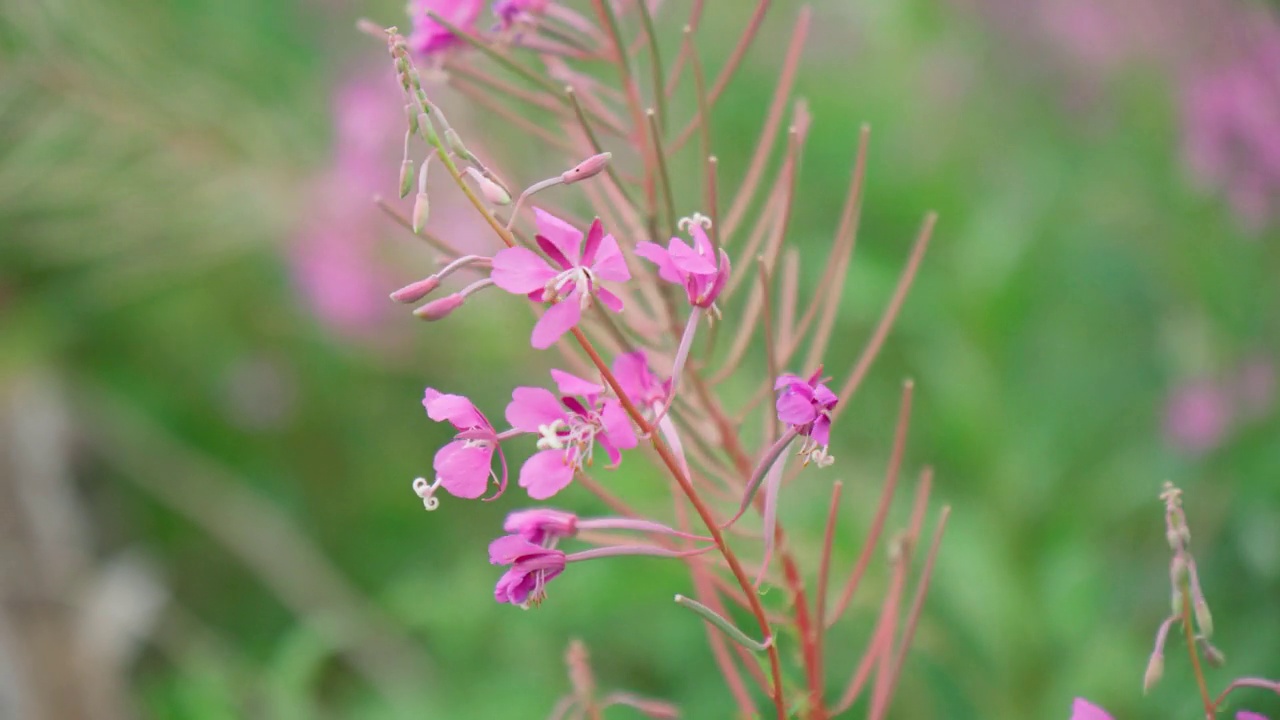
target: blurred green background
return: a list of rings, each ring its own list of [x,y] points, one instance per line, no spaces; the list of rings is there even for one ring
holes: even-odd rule
[[[634,559],[592,565],[558,580],[547,604],[529,613],[493,603],[485,546],[522,492],[492,504],[452,502],[428,516],[408,488],[446,437],[419,406],[424,385],[466,393],[494,415],[516,382],[542,383],[546,368],[507,341],[526,326],[494,305],[429,326],[384,302],[386,292],[427,272],[430,253],[370,207],[371,194],[394,195],[401,128],[384,48],[353,30],[356,17],[403,24],[397,2],[8,0],[0,4],[0,468],[4,615],[0,625],[0,717],[542,718],[569,686],[560,658],[572,636],[590,647],[601,684],[676,701],[691,718],[728,717],[731,708],[697,620],[667,604],[688,583],[678,566]],[[917,379],[910,467],[937,466],[936,498],[955,506],[933,591],[894,714],[904,718],[1066,718],[1072,696],[1088,696],[1122,718],[1196,718],[1198,703],[1185,657],[1172,641],[1164,683],[1144,699],[1140,684],[1153,634],[1169,604],[1159,484],[1169,478],[1184,487],[1202,578],[1229,666],[1210,675],[1217,686],[1238,675],[1280,676],[1280,427],[1271,400],[1280,306],[1280,240],[1269,214],[1280,167],[1260,218],[1223,178],[1197,168],[1184,102],[1197,69],[1223,62],[1220,26],[1161,11],[1164,24],[1142,22],[1143,3],[898,0],[886,3],[819,0],[798,86],[815,116],[793,226],[812,283],[835,225],[860,122],[873,127],[863,228],[827,367],[848,367],[873,328],[925,210],[941,212],[934,244],[887,350],[837,430],[836,451],[849,505],[837,560],[851,562],[884,468],[901,379]],[[726,145],[754,143],[797,3],[779,1],[717,115],[714,132]],[[736,3],[711,3],[701,49],[713,68],[729,49],[748,12]],[[537,146],[479,140],[533,178],[562,169]],[[849,671],[835,649],[861,646],[872,610],[869,592],[831,645],[833,679]],[[788,522],[801,527],[821,522],[827,479],[796,488]],[[609,478],[618,492],[662,503],[638,462]],[[438,192],[431,227],[464,238],[472,224]],[[1272,84],[1272,119],[1280,106],[1280,64],[1259,66]],[[747,156],[721,149],[724,179],[742,172]],[[1271,159],[1280,132],[1240,156]],[[1249,696],[1248,707],[1280,714],[1277,698]],[[686,8],[674,1],[661,25],[674,33]],[[564,502],[582,513],[601,510],[577,494]]]

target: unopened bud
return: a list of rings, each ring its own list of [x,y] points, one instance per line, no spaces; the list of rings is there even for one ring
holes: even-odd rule
[[[510,204],[511,200],[509,193],[494,181],[485,176],[474,167],[467,167],[466,171],[476,183],[485,199],[490,203],[494,205],[506,205]]]
[[[416,196],[412,214],[412,226],[413,232],[417,233],[421,231],[425,225],[429,215],[429,201],[426,192],[419,192]]]
[[[611,153],[607,152],[590,157],[561,175],[561,181],[565,184],[571,184],[594,177],[604,171],[611,158]]]
[[[446,130],[444,139],[448,147],[459,156],[468,160],[474,161],[474,157],[464,144],[461,138],[453,128],[449,127]]]
[[[458,292],[445,297],[429,302],[414,310],[414,315],[424,320],[433,321],[442,319],[464,304],[466,298]]]
[[[1183,603],[1183,594],[1181,586],[1175,585],[1173,588],[1171,595],[1171,604],[1172,614],[1176,616],[1181,616],[1184,610]]]
[[[1145,672],[1143,682],[1143,690],[1144,694],[1149,693],[1152,688],[1157,684],[1163,675],[1164,665],[1163,655],[1158,654],[1153,654],[1150,659]]]
[[[418,131],[418,116],[415,105],[411,103],[405,105],[404,109],[408,123],[410,133],[415,135]]]
[[[395,291],[390,294],[390,299],[399,303],[412,303],[422,299],[439,287],[439,281],[434,275],[407,285]]]
[[[1196,639],[1197,645],[1207,664],[1213,667],[1222,667],[1226,660],[1224,652],[1212,645],[1205,637],[1201,636]]]
[[[1193,609],[1196,618],[1196,622],[1202,636],[1207,639],[1212,636],[1213,630],[1213,623],[1212,616],[1205,600],[1201,598],[1194,603]]]
[[[1187,581],[1188,573],[1188,566],[1185,557],[1181,554],[1177,554],[1172,557],[1170,564],[1170,582],[1176,588],[1181,588],[1183,584]]]
[[[399,181],[399,198],[405,198],[411,191],[413,186],[414,172],[414,165],[413,161],[409,159],[405,159],[402,164]]]

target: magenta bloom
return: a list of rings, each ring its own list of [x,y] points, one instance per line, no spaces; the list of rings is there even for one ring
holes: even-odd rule
[[[619,384],[632,403],[642,409],[652,409],[655,405],[662,406],[670,392],[671,380],[661,381],[650,370],[645,353],[641,349],[634,352],[622,354],[616,357],[611,369]]]
[[[668,248],[664,249],[655,243],[639,242],[636,247],[636,254],[653,262],[658,266],[661,279],[684,287],[689,303],[696,307],[709,308],[713,305],[726,284],[730,270],[730,261],[724,250],[720,249],[718,255],[699,221],[689,222],[689,231],[694,240],[693,248],[677,237],[671,238]]]
[[[536,545],[519,536],[509,535],[494,540],[489,546],[490,562],[495,565],[511,565],[496,584],[494,596],[498,602],[526,607],[540,603],[545,597],[545,585],[565,570],[566,556],[561,551]]]
[[[776,409],[779,420],[788,425],[799,429],[799,434],[811,438],[816,444],[824,446],[829,445],[830,413],[839,399],[826,385],[820,382],[821,372],[820,367],[807,381],[793,374],[782,374],[775,383],[775,390],[781,392],[776,402]]]
[[[507,28],[515,24],[518,20],[544,12],[549,4],[549,0],[500,0],[493,5],[493,13],[498,17],[502,27]]]
[[[617,400],[600,401],[603,387],[558,370],[551,370],[562,397],[558,398],[545,388],[517,387],[512,393],[512,402],[506,407],[506,418],[516,430],[540,435],[537,445],[539,450],[526,461],[520,470],[519,485],[527,490],[530,497],[540,500],[551,497],[570,483],[576,471],[592,462],[594,446],[597,441],[608,455],[612,467],[616,467],[621,461],[620,449],[635,448],[637,439],[626,414]]]
[[[1112,716],[1097,706],[1081,698],[1076,698],[1073,703],[1071,716],[1070,720],[1113,720]]]
[[[1239,711],[1236,715],[1236,720],[1269,720],[1267,717],[1259,713],[1248,711]]]
[[[536,545],[551,546],[560,538],[571,537],[576,534],[578,518],[573,513],[547,508],[534,508],[510,513],[502,526],[505,532],[522,537],[527,541]]]
[[[505,490],[507,479],[506,463],[493,427],[487,419],[466,397],[441,393],[428,387],[424,392],[423,404],[432,420],[449,422],[459,431],[454,440],[444,446],[436,453],[433,465],[438,483],[454,496],[470,499],[478,498],[484,494],[493,473],[492,460],[494,453],[498,453],[503,469],[496,498]]]
[[[1174,391],[1169,398],[1165,410],[1164,427],[1165,435],[1174,446],[1190,454],[1199,455],[1215,449],[1225,441],[1233,421],[1233,410],[1226,392],[1214,380],[1202,379],[1185,384]]]
[[[463,42],[449,30],[428,15],[428,11],[433,11],[450,23],[464,30],[472,31],[481,14],[484,6],[484,0],[410,0],[407,10],[412,22],[412,31],[406,41],[411,51],[420,56],[430,56]]]
[[[617,242],[612,235],[605,235],[598,217],[590,226],[584,247],[582,233],[561,219],[535,208],[538,231],[536,242],[552,263],[527,248],[517,247],[502,250],[494,256],[491,278],[497,286],[512,293],[528,295],[534,302],[553,302],[535,325],[531,340],[532,346],[541,350],[549,347],[579,322],[582,312],[595,297],[613,312],[620,312],[623,308],[622,300],[599,285],[601,280],[626,282],[630,276]]]

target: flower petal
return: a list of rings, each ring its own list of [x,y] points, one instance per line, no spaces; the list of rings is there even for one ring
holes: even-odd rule
[[[550,373],[562,395],[591,396],[602,394],[604,390],[603,386],[589,381],[562,370],[552,369]]]
[[[616,239],[611,235],[605,235],[601,241],[597,252],[590,266],[595,274],[603,280],[618,282],[625,282],[631,279],[630,273]]]
[[[458,395],[441,393],[428,387],[424,393],[423,404],[430,418],[436,422],[448,421],[460,430],[475,427],[483,427],[487,425],[479,411],[468,398]]]
[[[572,481],[575,470],[564,461],[564,451],[551,449],[541,451],[531,456],[522,466],[518,484],[526,489],[530,497],[536,500],[542,500],[552,497]]]
[[[664,281],[677,284],[683,284],[682,274],[672,261],[667,250],[654,243],[641,241],[636,244],[635,254],[656,264],[659,270],[659,277]]]
[[[624,308],[623,301],[613,293],[602,287],[596,287],[595,292],[595,296],[605,307],[614,312],[622,312]]]
[[[581,264],[589,267],[594,265],[597,251],[604,234],[602,223],[598,216],[593,221],[587,232],[586,241],[583,251]]]
[[[1071,720],[1113,720],[1112,716],[1097,706],[1081,698],[1075,698],[1072,708]]]
[[[804,385],[808,384],[805,380],[794,374],[788,373],[780,374],[775,382],[774,389],[775,391],[791,385]]]
[[[557,274],[541,256],[524,247],[516,247],[500,250],[493,258],[493,266],[490,276],[496,285],[505,291],[517,294],[527,294],[541,289]]]
[[[706,231],[700,223],[691,223],[689,231],[694,240],[694,249],[698,254],[708,258],[712,258],[716,255],[714,247],[706,233]]]
[[[537,349],[547,349],[579,322],[581,315],[581,308],[577,290],[561,301],[549,307],[535,325],[530,341],[532,346]]]
[[[539,426],[547,426],[566,419],[566,413],[554,395],[548,389],[536,387],[516,387],[512,393],[512,399],[505,411],[505,418],[515,428],[526,433],[540,433]]]
[[[678,238],[672,238],[668,250],[672,262],[678,269],[687,273],[703,275],[713,275],[717,270],[712,258],[702,256]]]
[[[493,446],[468,446],[466,441],[456,440],[442,447],[437,453],[434,459],[433,467],[443,486],[449,493],[459,498],[474,499],[481,497],[487,488],[491,472]]]
[[[534,211],[537,234],[543,236],[557,247],[573,266],[579,264],[581,247],[583,236],[579,230],[567,222],[535,206]]]
[[[633,403],[642,403],[652,383],[653,378],[648,368],[646,355],[642,350],[632,352],[619,355],[614,359],[611,369],[621,388]]]
[[[630,449],[636,447],[638,443],[630,417],[619,402],[615,400],[611,400],[604,403],[600,413],[603,429],[609,436],[612,442],[620,449]]]
[[[542,553],[544,549],[527,541],[518,535],[507,535],[491,541],[489,548],[490,564],[499,565],[515,563],[519,558]]]
[[[776,403],[776,409],[779,420],[790,425],[803,425],[813,421],[817,414],[811,402],[797,393],[785,392],[778,399]]]

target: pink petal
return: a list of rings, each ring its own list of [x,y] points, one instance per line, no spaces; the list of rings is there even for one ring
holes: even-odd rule
[[[785,373],[780,375],[775,382],[774,390],[778,390],[790,385],[796,384],[803,385],[807,385],[806,381],[798,376],[790,373]]]
[[[683,284],[683,277],[672,261],[667,250],[654,243],[642,241],[636,244],[635,254],[656,264],[659,270],[659,277],[664,281],[677,284]]]
[[[803,425],[813,421],[817,414],[811,402],[807,399],[797,394],[788,392],[780,396],[776,403],[777,416],[782,422],[792,425]]]
[[[491,564],[500,565],[511,564],[523,556],[540,554],[545,549],[531,543],[517,535],[508,535],[496,539],[489,544],[489,554]]]
[[[600,279],[615,282],[625,282],[631,279],[630,273],[616,239],[611,235],[606,235],[602,240],[594,260],[591,264],[591,268]]]
[[[1075,698],[1072,708],[1071,720],[1113,720],[1112,716],[1097,706],[1081,698]]]
[[[630,417],[618,401],[610,401],[605,403],[601,411],[601,417],[604,428],[613,444],[622,449],[630,449],[636,447],[638,443]]]
[[[515,294],[527,294],[543,288],[557,273],[548,265],[544,259],[531,250],[520,246],[499,251],[493,258],[493,266],[490,277],[499,288]]]
[[[715,249],[701,224],[697,223],[691,223],[690,232],[694,240],[694,249],[701,255],[709,258],[716,256]]]
[[[542,500],[552,497],[572,481],[575,470],[564,462],[564,450],[549,449],[533,454],[521,468],[518,485],[525,488],[532,499]]]
[[[433,466],[444,488],[451,494],[459,498],[473,499],[481,497],[487,488],[491,470],[492,447],[467,447],[465,441],[455,440],[442,447],[436,454]]]
[[[563,269],[571,269],[574,265],[564,254],[559,248],[546,237],[542,235],[536,235],[535,240],[540,249],[550,257],[552,261],[559,265]]]
[[[1261,714],[1249,711],[1238,711],[1234,720],[1269,720],[1267,717]]]
[[[511,403],[506,407],[505,414],[506,419],[515,428],[526,433],[539,433],[539,427],[552,425],[558,420],[565,420],[565,411],[555,396],[548,389],[535,387],[518,387],[513,390]]]
[[[672,262],[678,269],[690,274],[712,275],[718,270],[710,258],[702,256],[678,238],[672,238],[668,250]]]
[[[574,265],[579,264],[581,247],[583,236],[579,230],[565,221],[539,208],[534,208],[536,228],[539,234],[545,237],[558,248],[565,257]]]
[[[596,297],[605,307],[614,312],[622,312],[624,308],[623,301],[614,294],[603,287],[597,287],[595,291]]]
[[[593,221],[588,231],[582,257],[582,265],[587,266],[592,266],[595,264],[596,254],[604,234],[601,220],[597,217]]]
[[[635,403],[640,403],[646,394],[652,378],[647,365],[647,359],[644,352],[638,350],[634,352],[622,354],[615,358],[611,369],[620,386],[629,398]]]
[[[482,427],[487,425],[482,416],[470,400],[463,396],[448,394],[443,394],[431,388],[427,388],[424,394],[423,404],[430,418],[436,422],[448,421],[460,430],[473,427]]]
[[[581,315],[581,309],[577,291],[548,308],[535,325],[531,339],[531,346],[537,349],[547,349],[579,322]]]
[[[604,390],[603,386],[578,377],[562,370],[552,369],[550,373],[561,394],[565,395],[588,396],[600,395]]]

